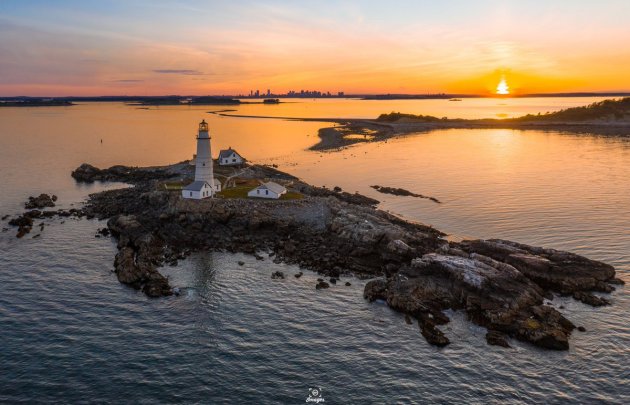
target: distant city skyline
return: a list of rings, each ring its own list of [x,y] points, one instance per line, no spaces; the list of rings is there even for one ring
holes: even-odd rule
[[[88,2],[75,0],[45,1],[0,1],[0,96],[69,96],[189,94],[193,95],[248,94],[251,89],[266,93],[269,88],[282,95],[299,88],[353,94],[425,94],[430,93],[493,94],[504,77],[511,94],[558,92],[611,92],[630,91],[630,50],[626,42],[630,35],[630,2],[618,0],[592,1],[551,0],[544,2],[518,0],[442,1],[401,1],[381,3],[357,1],[293,2],[279,0],[230,2],[185,0]]]

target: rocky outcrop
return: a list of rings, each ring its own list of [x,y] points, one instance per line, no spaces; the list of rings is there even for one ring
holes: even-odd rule
[[[496,239],[486,240],[465,241],[460,244],[460,248],[469,253],[477,253],[511,265],[517,269],[544,289],[567,295],[571,294],[577,299],[586,303],[598,301],[588,292],[593,291],[609,293],[615,289],[607,282],[614,278],[615,272],[613,267],[604,263],[588,259],[573,253],[530,246],[514,242]]]
[[[294,188],[301,193],[316,197],[328,197],[333,196],[339,200],[352,204],[370,206],[375,206],[380,203],[378,200],[356,193],[349,193],[341,190],[341,188],[337,187],[332,190],[322,187],[317,187],[301,182],[295,184]]]
[[[414,193],[408,190],[402,188],[386,187],[388,186],[371,185],[370,187],[381,193],[385,194],[389,194],[399,196],[408,196],[412,197],[428,199],[436,203],[440,203],[442,202],[433,197],[427,196],[420,194]]]
[[[50,196],[50,195],[43,193],[36,197],[29,197],[28,201],[24,204],[26,209],[40,209],[48,207],[54,207],[57,200],[57,196],[55,195]]]
[[[163,243],[143,227],[135,216],[118,215],[108,220],[108,226],[111,232],[119,238],[118,245],[119,251],[115,259],[115,272],[120,282],[141,290],[150,297],[172,295],[172,290],[168,283],[167,279],[156,270],[156,258],[162,256],[163,250]]]
[[[131,167],[119,165],[113,166],[107,169],[100,169],[87,163],[83,163],[70,174],[78,182],[91,183],[95,181],[113,181],[133,183],[143,182],[161,179],[165,179],[173,177],[173,173],[161,168],[149,169]]]
[[[591,290],[603,290],[602,285],[613,279],[614,271],[610,266],[574,254],[504,241],[467,241],[449,246],[440,253],[430,253],[416,259],[389,278],[373,280],[366,285],[364,295],[367,300],[384,299],[391,308],[417,318],[427,341],[443,346],[448,340],[435,331],[435,325],[447,320],[442,312],[445,309],[464,310],[471,321],[489,329],[487,339],[490,344],[508,345],[503,336],[508,335],[544,348],[560,350],[568,349],[570,333],[576,327],[552,306],[543,305],[543,299],[552,291],[559,293],[577,291],[581,294]],[[596,305],[580,297],[573,295],[577,299]]]

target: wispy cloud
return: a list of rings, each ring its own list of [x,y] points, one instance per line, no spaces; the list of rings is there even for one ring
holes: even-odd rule
[[[117,80],[112,80],[112,82],[121,83],[131,83],[142,82],[145,80],[133,79],[121,79]]]
[[[189,75],[205,75],[206,73],[201,72],[201,71],[189,69],[154,69],[153,71],[154,73],[165,74],[170,74]]]

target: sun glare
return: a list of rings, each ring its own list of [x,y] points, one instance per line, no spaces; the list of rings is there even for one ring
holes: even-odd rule
[[[496,93],[496,94],[501,95],[506,95],[510,94],[509,90],[509,86],[507,84],[505,77],[502,77],[501,80],[497,86]]]

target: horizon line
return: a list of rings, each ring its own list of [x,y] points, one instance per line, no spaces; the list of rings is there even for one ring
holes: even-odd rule
[[[278,97],[285,98],[344,98],[367,97],[452,97],[479,98],[511,98],[534,97],[547,97],[551,96],[564,97],[612,96],[630,96],[630,90],[623,91],[591,91],[530,93],[502,95],[490,93],[486,94],[472,93],[446,93],[442,92],[434,93],[349,93],[342,95],[334,94],[318,96],[302,96],[298,94],[290,96],[286,93],[255,96],[251,96],[246,94],[173,94],[151,95],[129,94],[101,95],[85,95],[81,96],[75,95],[0,95],[0,99],[16,98],[20,99],[37,98],[68,99],[67,98],[79,99],[98,98],[154,98],[161,97],[165,98],[188,97],[210,97],[233,98],[246,98],[261,99]]]

